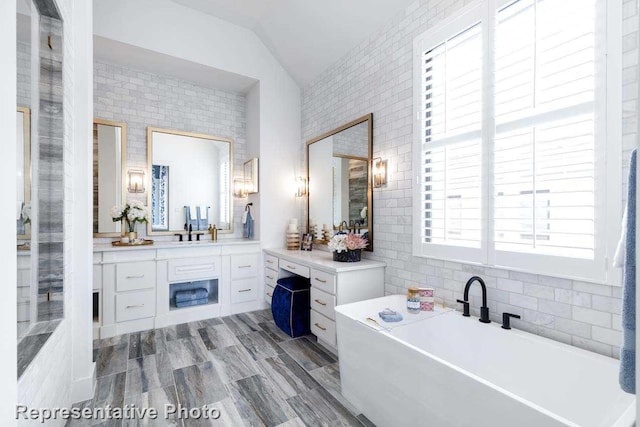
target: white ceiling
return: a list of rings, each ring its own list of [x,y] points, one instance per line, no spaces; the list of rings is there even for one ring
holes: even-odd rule
[[[252,30],[258,35],[284,67],[302,87],[310,82],[324,70],[347,53],[415,0],[171,0],[174,2]]]

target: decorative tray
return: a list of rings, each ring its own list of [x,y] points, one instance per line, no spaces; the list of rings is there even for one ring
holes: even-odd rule
[[[152,240],[148,240],[144,239],[146,240],[139,241],[132,243],[127,243],[119,241],[113,241],[112,244],[114,246],[120,247],[139,246],[150,245],[154,243],[154,241]]]

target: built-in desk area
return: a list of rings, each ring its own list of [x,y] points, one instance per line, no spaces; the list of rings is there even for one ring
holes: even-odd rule
[[[360,262],[350,263],[333,261],[332,253],[323,251],[306,251],[279,249],[264,249],[264,266],[265,300],[271,305],[271,299],[278,278],[296,275],[309,278],[311,283],[311,330],[321,343],[336,351],[337,347],[334,306],[384,296],[384,271],[386,263],[364,259]]]

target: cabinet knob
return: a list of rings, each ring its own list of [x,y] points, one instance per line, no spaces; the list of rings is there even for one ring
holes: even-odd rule
[[[314,323],[316,324],[314,325],[323,331],[326,331],[326,328],[325,328],[319,324],[318,323]]]

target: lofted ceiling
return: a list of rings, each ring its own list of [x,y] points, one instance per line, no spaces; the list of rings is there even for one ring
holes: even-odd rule
[[[171,0],[171,1],[227,21],[254,31],[281,64],[302,87],[310,82],[324,70],[347,53],[415,0],[224,0]]]

